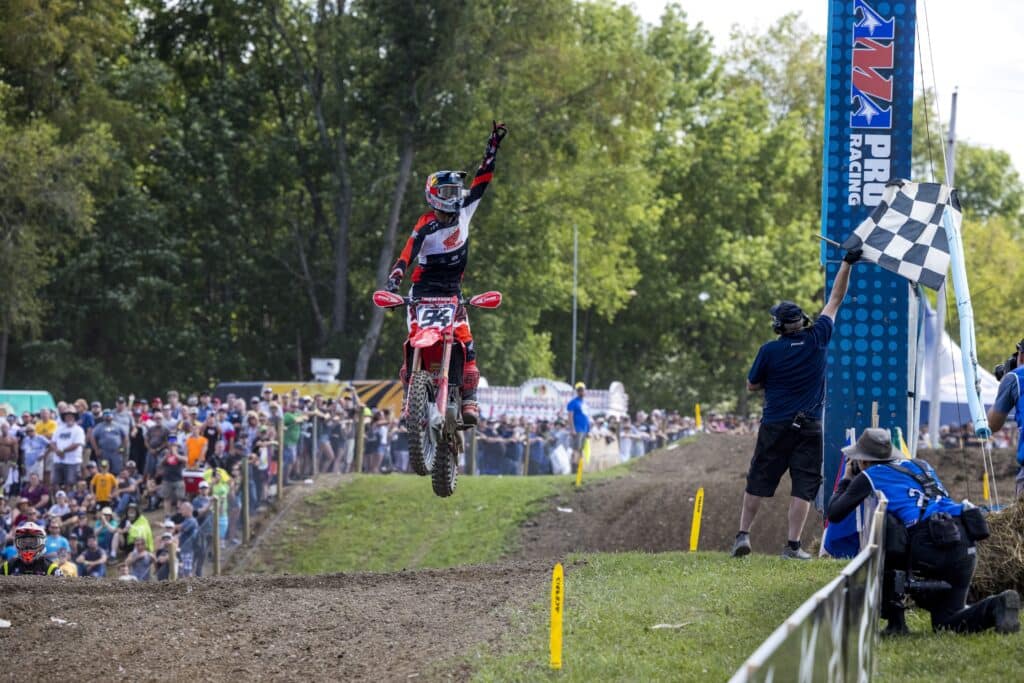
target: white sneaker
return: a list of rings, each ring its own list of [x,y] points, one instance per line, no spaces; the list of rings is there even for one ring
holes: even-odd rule
[[[793,549],[788,545],[786,545],[781,553],[781,557],[785,559],[809,560],[813,557],[801,548]]]

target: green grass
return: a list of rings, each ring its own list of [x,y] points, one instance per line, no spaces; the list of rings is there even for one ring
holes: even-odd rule
[[[913,610],[908,615],[908,624],[913,634],[905,638],[883,640],[881,644],[876,681],[897,683],[930,683],[937,681],[1021,681],[1024,677],[1020,669],[1021,658],[1024,654],[1024,634],[1000,635],[990,631],[979,634],[963,635],[946,632],[936,634],[931,631],[928,613],[921,610]]]
[[[563,669],[558,673],[548,670],[548,604],[536,605],[512,638],[501,646],[502,655],[477,654],[470,663],[479,681],[519,681],[553,679],[568,681],[726,680],[793,610],[840,571],[843,563],[828,561],[797,563],[758,554],[740,562],[720,553],[675,553],[653,554],[625,553],[582,556],[586,564],[566,573]],[[681,628],[651,630],[655,624],[684,624]]]
[[[311,496],[301,513],[309,517],[288,531],[275,552],[272,564],[288,571],[309,574],[343,571],[390,571],[427,567],[442,567],[493,562],[515,549],[521,524],[544,507],[544,501],[557,494],[570,492],[573,482],[569,476],[499,477],[460,477],[454,496],[444,499],[434,496],[428,477],[396,476],[358,476],[350,483]],[[601,477],[591,477],[589,481],[616,475],[602,473]]]

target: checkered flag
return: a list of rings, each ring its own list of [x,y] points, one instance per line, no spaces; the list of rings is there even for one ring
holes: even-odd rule
[[[842,245],[844,249],[863,249],[863,260],[874,263],[913,282],[937,289],[943,284],[950,262],[949,249],[946,232],[942,223],[944,212],[948,209],[954,226],[959,230],[961,219],[960,207],[955,190],[939,183],[917,183],[905,180],[893,180],[887,184],[882,201]]]

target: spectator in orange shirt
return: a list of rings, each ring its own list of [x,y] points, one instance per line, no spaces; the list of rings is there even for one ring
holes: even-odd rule
[[[201,432],[202,425],[197,422],[193,422],[191,426],[191,434],[186,440],[185,447],[186,445],[187,467],[190,469],[194,469],[205,463],[209,441]]]
[[[93,475],[90,481],[90,487],[96,499],[97,504],[103,506],[109,506],[111,503],[112,495],[117,485],[117,479],[109,470],[109,462],[103,459],[100,463],[100,472]]]

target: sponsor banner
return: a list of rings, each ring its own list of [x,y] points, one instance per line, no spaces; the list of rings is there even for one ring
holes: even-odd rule
[[[876,0],[831,1],[828,35],[822,221],[822,234],[841,244],[880,201],[888,180],[911,177],[911,160],[916,2],[883,2]],[[824,443],[825,463],[824,481],[834,481],[846,428],[855,427],[858,433],[870,424],[872,402],[877,402],[881,428],[908,427],[911,408],[908,401],[911,343],[911,291],[906,280],[873,265],[856,265],[847,297],[839,313],[829,351]],[[830,292],[843,252],[823,243],[822,256],[826,271],[826,292]],[[825,491],[825,503],[832,491]]]

